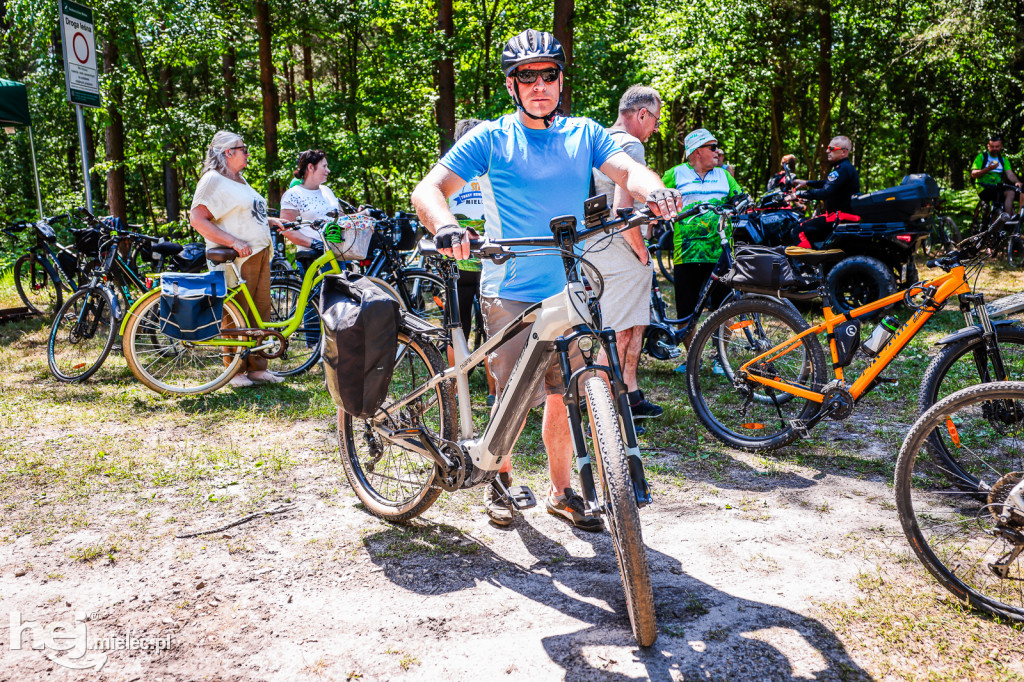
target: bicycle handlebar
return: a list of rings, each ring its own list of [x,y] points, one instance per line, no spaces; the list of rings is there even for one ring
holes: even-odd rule
[[[961,258],[972,257],[984,249],[993,247],[1001,235],[1004,225],[1010,220],[1010,216],[1005,212],[1001,212],[988,229],[959,242],[956,249],[945,256],[927,261],[928,267],[939,267],[947,271],[961,264]]]
[[[499,264],[516,255],[512,249],[516,247],[524,247],[557,248],[562,244],[553,237],[537,237],[498,239],[485,238],[480,240],[470,240],[470,255],[479,258],[486,258]],[[575,233],[573,242],[578,243],[599,232],[608,232],[619,227],[630,228],[637,227],[647,223],[656,217],[650,209],[644,208],[629,216],[624,216]],[[435,256],[440,255],[432,238],[424,237],[419,244],[420,253],[425,256]]]

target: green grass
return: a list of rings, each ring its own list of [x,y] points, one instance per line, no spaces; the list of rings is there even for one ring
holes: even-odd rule
[[[10,267],[0,272],[0,310],[8,308],[20,307],[24,305],[15,287],[13,268]]]

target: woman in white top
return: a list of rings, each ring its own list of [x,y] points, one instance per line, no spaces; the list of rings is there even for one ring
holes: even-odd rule
[[[302,182],[289,188],[282,197],[280,216],[283,221],[291,222],[296,220],[311,221],[326,219],[328,211],[340,209],[340,204],[336,196],[324,183],[330,173],[325,153],[321,150],[308,150],[300,153],[294,176]],[[300,229],[281,231],[284,237],[299,247],[300,252],[309,249],[315,241],[320,239],[319,233],[311,227],[304,227]]]
[[[270,287],[270,264],[272,253],[271,223],[280,229],[281,221],[267,216],[267,201],[247,183],[241,173],[248,163],[248,148],[237,134],[220,130],[214,136],[207,150],[202,174],[191,204],[190,223],[205,239],[207,247],[231,247],[240,255],[234,262],[247,284],[261,319],[269,321],[271,312]],[[254,354],[245,359],[240,372],[229,382],[236,388],[261,383],[278,383],[284,379],[267,371],[267,360]],[[249,312],[245,301],[235,300],[236,304]]]

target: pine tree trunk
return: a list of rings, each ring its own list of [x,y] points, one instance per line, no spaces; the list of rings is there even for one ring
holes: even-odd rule
[[[292,126],[293,131],[298,129],[296,106],[297,92],[296,94],[295,71],[294,64],[291,58],[292,54],[291,46],[289,46],[287,51],[288,57],[285,63],[286,83],[286,94],[287,112],[288,118]]]
[[[832,53],[832,29],[831,4],[830,0],[819,0],[819,14],[818,18],[819,48],[818,68],[819,80],[818,96],[817,147],[815,151],[815,160],[823,175],[828,173],[829,164],[825,155],[827,145],[831,138],[831,109],[832,75],[831,61]]]
[[[575,6],[574,0],[554,0],[554,12],[553,33],[555,37],[562,45],[565,52],[566,62],[561,111],[564,115],[570,115],[572,108],[572,77]]]
[[[279,183],[273,175],[278,168],[277,124],[279,119],[278,106],[278,94],[274,79],[275,71],[272,56],[272,27],[269,6],[267,0],[256,0],[255,8],[257,31],[259,39],[260,85],[261,86],[265,158],[267,181],[267,199],[270,206],[279,205],[281,193]]]
[[[224,118],[233,132],[238,132],[238,110],[236,98],[237,77],[236,72],[236,52],[234,46],[228,46],[226,50],[222,55],[222,73],[224,81]]]
[[[782,146],[783,142],[784,106],[783,88],[776,84],[771,87],[770,91],[771,99],[770,120],[771,128],[768,171],[770,177],[780,166],[781,158],[783,154]]]
[[[107,99],[107,110],[109,121],[105,131],[106,160],[111,166],[107,174],[107,201],[110,214],[127,220],[124,161],[124,128],[121,114],[123,94],[121,87],[114,83]],[[108,34],[103,49],[104,73],[111,74],[118,64],[119,52],[112,31]]]
[[[170,141],[169,135],[163,147],[165,156],[163,161],[164,191],[165,208],[167,221],[177,221],[180,217],[179,183],[174,163],[175,159],[174,145]],[[171,121],[170,111],[173,98],[173,73],[170,65],[165,65],[161,68],[160,77],[160,105],[167,113],[166,120]]]
[[[440,44],[440,54],[436,62],[438,97],[435,107],[436,122],[440,131],[439,142],[439,155],[444,155],[454,141],[455,115],[455,78],[453,58],[451,53],[454,37],[453,0],[437,0],[437,39]]]

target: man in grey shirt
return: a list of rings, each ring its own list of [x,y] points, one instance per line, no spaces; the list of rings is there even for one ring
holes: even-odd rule
[[[604,239],[591,240],[587,245],[594,248],[585,256],[600,272],[604,280],[604,290],[600,300],[604,324],[615,331],[624,378],[628,388],[632,412],[635,420],[661,416],[663,409],[647,400],[638,386],[637,372],[644,330],[650,320],[651,285],[653,269],[641,228],[637,227]],[[649,86],[633,85],[620,98],[617,120],[607,131],[614,141],[635,161],[646,165],[644,143],[658,129],[662,105],[658,92]],[[593,174],[595,194],[606,194],[614,209],[630,207],[641,208],[626,191],[595,168]]]

